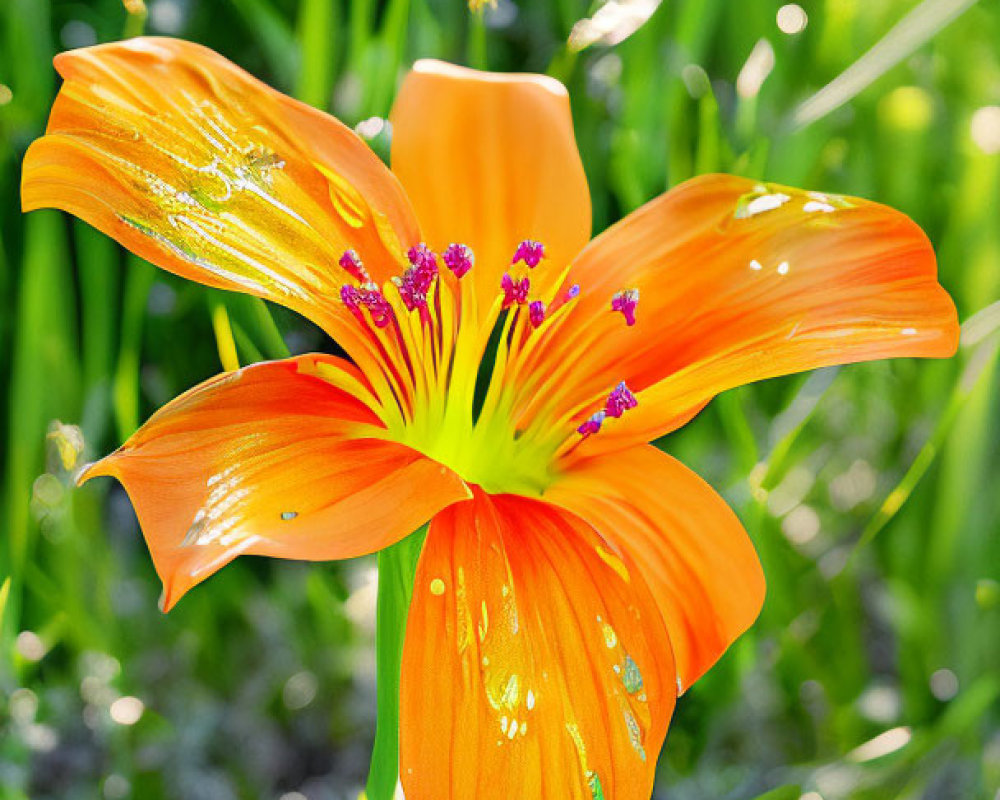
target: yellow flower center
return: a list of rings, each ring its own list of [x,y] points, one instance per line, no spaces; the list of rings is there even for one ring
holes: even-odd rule
[[[610,393],[603,408],[577,426],[572,416],[560,416],[533,363],[547,329],[560,323],[572,306],[579,288],[559,290],[564,275],[532,285],[532,271],[546,260],[544,244],[524,239],[516,249],[509,271],[502,275],[493,304],[484,309],[478,303],[471,280],[462,278],[474,267],[474,255],[468,246],[453,243],[439,256],[421,243],[408,251],[409,268],[380,287],[372,281],[356,251],[346,251],[338,263],[353,280],[341,288],[341,300],[371,338],[376,375],[368,375],[379,398],[386,437],[409,446],[448,467],[468,482],[490,492],[539,497],[555,478],[557,455],[570,438],[574,443],[599,431],[606,417],[619,417],[637,402],[623,382]],[[639,292],[630,289],[612,297],[610,310],[622,313],[632,325]]]

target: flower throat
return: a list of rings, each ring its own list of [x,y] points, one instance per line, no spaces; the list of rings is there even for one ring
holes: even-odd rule
[[[475,267],[475,255],[469,246],[455,242],[437,254],[423,242],[408,249],[406,269],[381,285],[373,280],[356,250],[345,251],[337,263],[351,279],[340,287],[340,300],[354,317],[380,371],[371,384],[387,436],[408,445],[454,470],[464,479],[494,493],[541,495],[553,478],[556,454],[599,432],[608,418],[620,418],[638,402],[623,381],[587,408],[558,418],[547,397],[517,390],[525,365],[547,333],[551,336],[571,313],[581,290],[577,284],[562,289],[567,270],[554,274],[542,242],[526,238],[516,246],[509,266],[501,276],[493,302],[486,308],[479,306],[469,274]],[[624,289],[611,296],[609,309],[622,315],[627,326],[635,325],[639,290]]]

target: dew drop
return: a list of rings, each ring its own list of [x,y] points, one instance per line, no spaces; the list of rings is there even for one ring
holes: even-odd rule
[[[834,206],[826,202],[817,200],[810,200],[803,205],[803,211],[807,213],[816,212],[830,213],[836,210]]]
[[[285,511],[280,514],[282,520],[287,521],[294,519],[298,516],[298,512],[294,511]]]
[[[588,787],[591,793],[592,800],[605,800],[605,797],[600,779],[596,772],[587,772],[586,779],[587,777]]]
[[[510,676],[502,694],[500,702],[505,706],[512,707],[517,704],[519,695],[519,679],[518,675],[514,674]]]
[[[623,671],[621,677],[623,685],[628,693],[633,694],[643,688],[643,680],[641,672],[637,664],[631,656],[626,656]]]
[[[646,759],[646,754],[642,742],[642,737],[640,728],[638,722],[633,714],[629,710],[624,710],[623,715],[630,742],[633,748],[644,762]]]
[[[445,590],[445,584],[443,580],[439,578],[434,578],[430,583],[430,591],[433,595],[438,596],[442,595]]]
[[[615,647],[618,641],[617,636],[613,628],[607,623],[602,623],[602,629],[605,645],[610,649]]]
[[[736,219],[745,219],[780,208],[792,198],[788,195],[783,193],[770,193],[750,197],[744,196],[737,205],[734,215]]]

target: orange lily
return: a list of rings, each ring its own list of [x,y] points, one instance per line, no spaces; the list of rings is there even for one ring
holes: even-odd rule
[[[649,442],[681,426],[724,389],[769,377],[834,364],[897,356],[948,357],[956,349],[958,329],[953,302],[937,283],[934,253],[922,231],[904,215],[878,204],[714,174],[689,181],[645,205],[590,243],[591,207],[563,86],[543,76],[489,74],[422,60],[405,79],[393,113],[392,172],[342,123],[276,92],[206,48],[175,40],[146,38],[65,53],[55,60],[64,81],[45,136],[30,146],[23,170],[24,209],[54,207],[73,213],[166,270],[209,285],[257,295],[303,313],[339,342],[350,359],[315,354],[250,366],[205,382],[162,408],[116,452],[86,469],[81,479],[110,474],[123,483],[134,503],[170,608],[183,593],[241,553],[305,559],[349,558],[382,549],[430,521],[417,572],[403,651],[399,774],[409,800],[456,798],[647,798],[676,696],[706,671],[757,616],[765,593],[759,559],[735,515],[705,482]]]

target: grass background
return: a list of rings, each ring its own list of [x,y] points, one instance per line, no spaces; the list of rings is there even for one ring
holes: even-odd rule
[[[812,188],[868,196],[904,209],[926,229],[939,250],[941,278],[967,321],[961,354],[949,362],[896,361],[822,371],[730,391],[664,445],[721,489],[747,525],[765,564],[770,592],[760,621],[680,703],[661,762],[656,796],[680,800],[792,800],[975,799],[1000,797],[1000,443],[997,360],[1000,284],[1000,112],[974,113],[1000,101],[1000,7],[991,0],[975,4],[949,27],[923,22],[930,39],[887,70],[868,69],[869,84],[851,102],[806,126],[793,125],[799,104],[847,68],[917,4],[906,0],[819,0],[803,3],[810,24],[797,36],[781,33],[770,1],[666,0],[640,30],[621,44],[572,53],[564,46],[573,24],[592,10],[587,1],[503,2],[481,19],[456,0],[153,0],[146,29],[208,44],[275,85],[352,123],[387,114],[397,83],[412,60],[426,55],[498,70],[550,71],[568,84],[595,208],[595,231],[693,173],[722,169]],[[55,420],[79,427],[90,459],[113,448],[161,403],[220,369],[211,312],[227,308],[242,359],[280,354],[282,346],[256,307],[157,272],[82,224],[53,212],[19,214],[19,161],[28,143],[41,132],[57,84],[50,57],[65,48],[112,40],[140,28],[116,0],[5,0],[0,9],[0,614],[0,798],[354,799],[365,779],[374,721],[373,561],[312,565],[245,558],[228,567],[164,618],[155,607],[159,589],[125,494],[108,480],[73,490],[57,445],[72,445],[74,430],[48,436]],[[736,93],[736,78],[761,38],[773,48],[774,67],[754,97]],[[277,326],[293,352],[330,347],[305,321],[275,308]],[[385,155],[387,133],[371,141]]]

